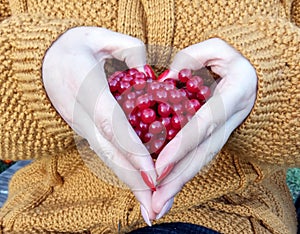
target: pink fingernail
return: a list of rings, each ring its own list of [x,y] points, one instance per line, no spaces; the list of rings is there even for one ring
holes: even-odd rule
[[[143,205],[140,205],[140,208],[142,216],[144,220],[147,224],[148,226],[152,226],[152,224],[149,218],[148,212],[147,211]]]
[[[164,81],[164,80],[167,76],[169,74],[170,70],[168,70],[170,69],[166,70],[161,74],[158,76],[157,80],[160,81]]]
[[[175,163],[172,163],[170,164],[164,168],[164,169],[161,174],[156,180],[158,182],[162,181],[167,175],[171,172],[175,165]]]
[[[150,65],[146,64],[144,67],[144,68],[146,75],[154,80],[156,79],[156,76],[153,70]]]
[[[142,171],[140,172],[143,179],[145,183],[152,191],[156,191],[156,188],[151,177],[150,178],[150,174],[149,176],[145,171]]]
[[[157,220],[161,218],[170,210],[172,206],[174,201],[174,197],[172,198],[166,202],[161,211],[156,217],[156,221]]]

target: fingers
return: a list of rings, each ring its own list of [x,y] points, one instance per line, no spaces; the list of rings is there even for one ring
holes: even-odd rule
[[[204,141],[198,146],[185,155],[182,159],[175,164],[172,169],[169,173],[160,183],[157,187],[157,190],[153,193],[152,204],[153,211],[157,213],[160,213],[169,201],[173,199],[186,183],[192,179],[201,169],[206,166],[221,149],[228,139],[232,131],[240,124],[241,120],[247,116],[248,112],[247,110],[242,109],[229,118],[226,122],[212,133],[211,136]]]
[[[177,53],[171,65],[170,64],[170,68],[173,73],[173,75],[177,73],[182,69],[187,68],[193,70],[197,70],[203,67],[207,66],[211,66],[212,68],[217,67],[223,68],[218,70],[223,72],[227,70],[225,65],[237,56],[241,56],[237,51],[222,40],[217,38],[213,38],[208,40],[195,44],[184,49]],[[217,73],[219,75],[223,77],[225,75]]]
[[[153,162],[148,152],[139,139],[131,127],[122,111],[111,94],[109,90],[103,67],[105,58],[114,57],[125,61],[130,66],[143,66],[145,62],[145,49],[143,44],[140,40],[104,29],[93,27],[79,27],[67,31],[49,50],[46,55],[43,69],[44,73],[44,81],[48,93],[54,105],[69,124],[75,128],[78,133],[91,141],[96,136],[103,137],[119,151],[133,167],[137,171],[143,171],[143,178],[146,178],[148,183],[155,181],[155,172]],[[95,124],[99,132],[92,128]],[[93,149],[98,145],[94,142]],[[73,106],[80,106],[79,110]],[[58,60],[57,57],[64,58]],[[111,161],[118,162],[116,159]]]
[[[146,222],[156,217],[151,207],[151,200],[152,192],[150,188],[153,187],[156,175],[152,159],[144,146],[131,127],[124,114],[109,90],[103,67],[106,58],[115,58],[125,62],[130,67],[142,69],[146,63],[146,54],[145,46],[140,40],[104,29],[92,27],[71,28],[55,42],[46,54],[43,66],[43,79],[48,94],[54,106],[72,128],[89,142],[90,146],[104,162],[125,183],[129,186],[143,207]]]
[[[118,150],[129,163],[133,166],[135,170],[142,173],[137,177],[144,179],[152,190],[155,188],[155,180],[156,174],[153,161],[149,153],[136,134],[126,118],[124,113],[112,95],[108,87],[101,87],[98,81],[100,77],[105,75],[98,70],[100,69],[93,69],[86,77],[82,83],[77,95],[76,99],[82,108],[86,115],[90,118],[91,122],[90,124],[94,124],[101,137],[103,138]],[[93,132],[91,131],[87,132],[86,139],[93,138],[93,134],[96,134],[96,128]],[[85,129],[84,124],[80,128]],[[76,116],[76,113],[72,114]]]
[[[151,226],[151,221],[155,219],[156,215],[152,208],[152,192],[149,190],[133,190],[133,193],[139,202],[140,202],[141,210],[142,215],[145,221],[148,225],[149,226]]]
[[[205,140],[210,137],[212,133],[223,125],[228,119],[231,115],[240,110],[235,108],[235,104],[239,98],[230,90],[214,96],[210,98],[204,106],[197,111],[195,115],[179,132],[172,141],[169,142],[166,146],[161,152],[156,162],[156,168],[158,176],[160,176],[166,166],[176,163],[184,158],[186,154],[187,154],[194,149]]]
[[[143,215],[146,222],[151,226],[151,220],[153,220],[156,215],[152,209],[151,199],[152,195],[152,192],[148,185],[143,181],[141,176],[140,171],[135,168],[124,154],[117,149],[113,144],[104,137],[102,135],[98,130],[94,122],[90,117],[85,111],[80,104],[75,105],[74,117],[73,115],[74,120],[72,126],[75,131],[79,130],[82,134],[88,141],[92,150],[96,152],[103,162],[129,187],[134,194],[137,200],[141,203],[141,207],[143,207],[144,211]]]
[[[240,113],[237,113],[228,121],[214,132],[212,134],[210,138],[208,138],[201,144],[186,155],[181,161],[177,162],[173,169],[170,173],[160,184],[157,188],[156,192],[153,193],[152,206],[154,211],[157,213],[161,212],[166,203],[176,195],[188,181],[189,181],[205,166],[209,163],[212,159],[221,149],[229,137],[232,131],[238,123]]]
[[[249,62],[231,47],[223,41],[219,39],[211,39],[191,46],[183,50],[176,55],[171,67],[174,73],[179,71],[184,68],[195,70],[199,69],[203,66],[212,66],[214,71],[223,77],[216,87],[213,95],[201,109],[196,114],[192,119],[162,151],[159,156],[156,165],[157,172],[160,179],[168,167],[183,159],[183,157],[201,144],[230,119],[234,115],[242,110],[246,113],[242,116],[240,114],[239,124],[244,120],[251,110],[254,104],[255,99],[257,78],[254,69]]]
[[[73,66],[66,66],[69,70],[65,77],[70,77],[67,84],[66,90],[71,90],[76,99],[89,115],[92,120],[96,121],[96,125],[103,134],[109,140],[124,153],[137,169],[146,170],[153,169],[153,164],[148,152],[134,132],[122,111],[113,97],[110,93],[104,72],[103,66],[103,62],[108,56],[115,57],[120,60],[125,60],[129,66],[140,66],[144,65],[146,57],[144,44],[139,40],[132,37],[101,28],[93,27],[80,27],[69,30],[65,36],[64,40],[68,39],[73,40],[80,38],[85,39],[80,43],[83,43],[92,50],[92,54],[85,51],[76,52],[75,46],[73,53],[69,53],[66,59],[72,62]],[[68,107],[68,102],[64,104]],[[98,57],[92,56],[97,55]]]
[[[70,30],[70,34],[66,40],[72,40],[75,35],[81,43],[83,42],[91,51],[98,61],[103,60],[107,58],[115,58],[126,63],[129,68],[136,67],[134,68],[143,67],[146,63],[146,49],[144,43],[140,40],[136,38],[116,32],[104,28],[94,27],[78,27]]]
[[[97,154],[106,165],[113,170],[118,177],[123,181],[133,190],[139,191],[140,190],[149,190],[149,188],[143,181],[140,174],[140,171],[135,168],[130,162],[125,155],[101,134],[96,126],[94,122],[90,117],[78,102],[74,109],[74,119],[72,127],[76,132],[78,128],[82,133],[84,138],[86,138],[92,150],[96,152]]]
[[[110,93],[109,91],[105,91],[98,99],[97,105],[95,111],[95,122],[98,128],[107,139],[124,154],[134,167],[138,170],[144,171],[151,175],[152,180],[155,181],[155,177],[154,164],[152,159],[148,151],[139,138],[129,123],[123,111]]]
[[[123,153],[135,168],[135,169],[147,172],[152,180],[155,181],[155,172],[153,162],[149,154],[149,153],[140,140],[129,123],[124,113],[112,95],[107,85],[101,85],[101,81],[105,75],[97,65],[96,67],[89,72],[82,82],[76,96],[76,99],[88,114],[90,119],[94,122],[101,134],[116,147],[119,151]]]
[[[141,204],[144,209],[144,216],[145,221],[149,224],[154,219],[156,215],[152,209],[151,199],[152,195],[152,192],[148,185],[147,186],[141,177],[140,171],[135,168],[124,154],[117,149],[113,144],[104,137],[102,135],[98,130],[94,122],[81,106],[80,104],[76,104],[74,118],[78,121],[74,121],[73,129],[80,129],[81,132],[83,128],[83,135],[88,141],[91,147],[97,154],[106,165],[113,170],[116,175],[131,189],[137,199]]]

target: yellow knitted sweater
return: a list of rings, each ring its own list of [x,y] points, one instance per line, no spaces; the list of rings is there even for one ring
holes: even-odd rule
[[[243,54],[256,69],[259,82],[256,104],[248,118],[232,135],[225,146],[208,167],[191,180],[176,197],[173,207],[168,214],[156,223],[181,221],[203,225],[223,233],[296,233],[296,219],[292,201],[285,183],[285,170],[289,167],[300,165],[299,142],[300,123],[299,119],[300,73],[300,0],[206,0],[85,0],[0,0],[0,159],[34,159],[33,163],[18,172],[10,183],[8,202],[0,210],[0,233],[123,233],[146,225],[140,214],[139,204],[132,194],[94,154],[83,140],[79,139],[57,113],[46,96],[41,77],[41,65],[46,51],[59,36],[71,27],[90,25],[103,27],[140,38],[148,45],[149,64],[168,65],[172,57],[169,48],[177,50],[212,37],[218,37],[226,41]]]

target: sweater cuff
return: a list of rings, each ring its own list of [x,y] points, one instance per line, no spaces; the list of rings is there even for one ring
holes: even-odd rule
[[[300,123],[296,120],[299,118],[300,72],[300,56],[299,52],[300,36],[300,30],[296,25],[281,19],[276,19],[264,17],[258,17],[244,21],[217,31],[209,32],[206,39],[216,37],[222,39],[239,51],[246,58],[247,58],[256,70],[258,81],[258,86],[256,103],[247,119],[235,130],[225,146],[226,150],[232,151],[236,154],[245,157],[270,163],[292,166],[300,165],[299,146],[299,135]]]
[[[72,131],[52,106],[45,92],[42,81],[42,68],[43,58],[46,51],[57,38],[69,28],[83,25],[84,23],[79,20],[63,20],[49,19],[42,15],[31,16],[30,14],[21,14],[2,21],[0,25],[1,39],[0,51],[6,52],[0,58],[1,65],[0,84],[1,113],[0,146],[0,157],[15,160],[20,160],[39,157],[37,156],[57,154],[74,146],[74,135]]]

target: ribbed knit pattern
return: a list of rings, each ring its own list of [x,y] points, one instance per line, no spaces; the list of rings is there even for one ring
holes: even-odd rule
[[[257,160],[283,165],[299,165],[300,161],[299,154],[300,144],[299,140],[300,134],[300,127],[299,123],[300,111],[299,113],[300,105],[299,99],[300,95],[300,60],[299,47],[300,39],[299,28],[292,24],[276,19],[264,17],[253,20],[249,19],[244,24],[243,22],[239,25],[231,26],[213,33],[208,34],[219,37],[231,44],[245,55],[255,67],[259,79],[257,100],[252,112],[245,122],[232,136],[227,144],[227,148],[233,151],[237,154]],[[269,39],[269,35],[274,35],[274,40]],[[280,24],[280,30],[273,30]]]
[[[10,16],[11,15],[11,11],[9,6],[9,2],[7,1],[6,1],[0,4],[0,21],[1,21],[6,18]]]
[[[120,0],[119,3],[118,13],[117,24],[118,31],[121,33],[126,33],[134,37],[136,37],[142,40],[142,41],[146,41],[146,33],[144,25],[145,25],[145,18],[143,18],[144,12],[142,3],[138,0],[126,1],[128,0]]]
[[[156,71],[160,72],[168,67],[169,62],[171,57],[174,31],[175,23],[175,17],[174,13],[175,5],[174,0],[170,0],[162,1],[158,0],[150,1],[145,1],[141,0],[144,6],[146,17],[147,44],[148,48],[148,63],[158,70]]]
[[[0,233],[124,233],[146,225],[140,214],[139,204],[131,192],[89,148],[86,142],[77,137],[52,107],[43,87],[41,70],[43,58],[47,50],[56,39],[69,28],[85,25],[101,26],[140,38],[147,44],[149,63],[159,71],[170,63],[175,52],[185,47],[213,37],[222,38],[245,56],[256,69],[258,78],[258,93],[254,108],[247,119],[232,135],[226,145],[210,164],[188,183],[176,197],[171,212],[155,223],[168,222],[188,222],[202,225],[223,233],[296,233],[296,219],[291,197],[285,183],[285,171],[288,166],[300,166],[299,144],[300,126],[299,121],[300,60],[299,53],[300,35],[299,24],[300,1],[257,0],[251,2],[247,0],[235,1],[166,0],[160,1],[132,0],[83,1],[49,0],[36,1],[32,0],[0,0],[0,33],[0,158],[13,160],[37,158],[32,164],[21,170],[14,176],[10,184],[8,201],[0,211]]]
[[[300,26],[300,1],[293,1],[292,8],[292,19],[295,23],[296,25]]]
[[[38,157],[42,155],[51,155],[61,151],[65,151],[73,145],[73,134],[61,118],[55,118],[57,115],[56,111],[52,108],[44,90],[41,78],[41,66],[44,54],[46,50],[57,37],[68,28],[79,22],[68,20],[61,21],[45,19],[42,15],[32,17],[26,14],[21,14],[3,21],[0,28],[2,44],[1,45],[1,50],[5,50],[1,54],[1,104],[0,112],[1,116],[0,143],[1,141],[0,153],[2,158],[9,158],[16,160]]]

